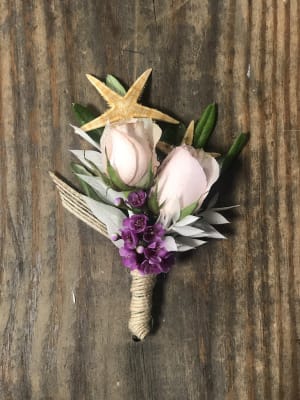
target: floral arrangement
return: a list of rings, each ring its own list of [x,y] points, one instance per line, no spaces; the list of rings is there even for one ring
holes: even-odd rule
[[[176,253],[188,251],[205,244],[208,239],[221,239],[225,237],[213,226],[229,222],[220,212],[232,207],[215,208],[216,196],[212,196],[214,186],[240,152],[248,140],[248,135],[244,133],[240,134],[223,157],[219,154],[206,152],[204,149],[215,127],[217,119],[217,104],[209,104],[197,122],[192,121],[187,128],[177,120],[159,111],[137,103],[152,69],[147,69],[127,91],[115,77],[108,75],[105,83],[88,74],[89,80],[103,98],[108,102],[109,109],[97,118],[89,108],[73,103],[74,112],[82,125],[80,128],[73,126],[74,132],[89,143],[94,149],[80,150],[70,150],[80,162],[72,162],[71,167],[80,183],[83,193],[72,188],[61,180],[58,176],[50,173],[60,192],[63,204],[69,211],[110,239],[118,248],[122,263],[131,272],[132,278],[131,318],[128,326],[136,339],[143,340],[150,330],[152,291],[157,274],[169,272],[175,262]],[[154,120],[163,122],[162,129]]]

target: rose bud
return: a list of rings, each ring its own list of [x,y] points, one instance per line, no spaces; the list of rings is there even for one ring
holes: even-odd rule
[[[158,162],[155,150],[155,147],[161,136],[161,129],[150,119],[132,119],[111,124],[107,124],[101,138],[100,145],[105,172],[111,181],[113,187],[120,190],[127,190],[134,187],[141,188],[148,188],[151,184],[152,177],[156,172],[158,166]]]
[[[160,207],[159,211],[160,215],[159,221],[165,226],[169,226],[171,223],[188,215],[200,208],[210,189],[219,177],[220,171],[218,162],[210,155],[202,150],[197,150],[189,146],[183,145],[174,149],[163,162],[159,170],[155,186],[152,190],[151,196],[156,196],[156,202]]]

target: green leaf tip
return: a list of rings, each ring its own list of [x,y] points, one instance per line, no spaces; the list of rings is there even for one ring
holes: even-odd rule
[[[97,201],[101,200],[93,188],[87,183],[78,176],[78,174],[90,176],[93,176],[85,167],[80,164],[71,161],[70,165],[73,172],[78,180],[84,194],[89,197]]]
[[[250,136],[250,135],[249,131],[245,133],[240,133],[239,135],[234,141],[228,151],[225,155],[223,159],[221,168],[222,172],[222,173],[228,169],[232,163],[238,156],[246,145],[249,140]]]
[[[194,136],[193,141],[193,146],[196,148],[203,148],[207,143],[216,125],[218,116],[218,107],[216,103],[213,103],[208,105],[202,114],[200,118],[196,124]]]
[[[97,117],[97,114],[88,107],[82,105],[77,103],[72,103],[72,108],[74,113],[77,120],[80,125],[81,126],[91,121]],[[100,128],[86,132],[91,138],[93,140],[99,143],[103,132],[104,128]]]
[[[197,206],[198,202],[195,202],[190,205],[182,209],[180,213],[179,220],[180,220],[193,213]]]
[[[112,75],[108,74],[106,78],[106,84],[107,86],[118,94],[122,96],[125,96],[126,92],[125,88],[123,86],[119,81],[119,80]]]

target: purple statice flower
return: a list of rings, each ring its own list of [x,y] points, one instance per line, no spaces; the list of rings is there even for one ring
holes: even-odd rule
[[[156,224],[148,226],[147,227],[144,232],[143,236],[143,240],[146,242],[150,242],[154,241],[163,237],[165,233],[165,229],[164,229],[162,224],[158,223],[156,223]]]
[[[150,263],[149,260],[145,259],[143,262],[138,265],[138,268],[137,268],[142,275],[153,274],[158,274],[162,272],[159,263]]]
[[[119,253],[120,255],[124,266],[130,268],[130,270],[133,270],[137,269],[138,265],[137,260],[137,252],[136,254],[135,250],[129,249],[125,247],[122,247],[119,249]]]
[[[148,217],[146,215],[142,214],[135,214],[137,215],[132,215],[131,217],[124,219],[123,224],[124,227],[129,229],[138,234],[144,232],[147,226],[148,221]]]
[[[145,275],[148,274],[156,274],[165,273],[169,272],[170,269],[174,263],[175,259],[175,257],[173,253],[169,252],[167,252],[163,258],[161,258],[160,262],[154,262],[148,259],[146,259],[140,263],[138,263],[137,268],[141,274]]]
[[[137,208],[141,208],[145,203],[147,198],[147,194],[145,191],[141,190],[135,192],[131,192],[128,196],[127,203],[132,207]]]
[[[142,274],[156,274],[168,272],[174,261],[174,257],[173,253],[167,251],[164,245],[164,240],[165,231],[163,227],[160,223],[148,225],[148,217],[143,214],[137,214],[123,220],[123,229],[121,229],[121,237],[124,242],[123,246],[119,250],[123,265],[131,270],[137,270]]]
[[[144,250],[144,260],[140,263],[138,263],[137,269],[143,274],[158,274],[163,272],[165,273],[169,271],[171,267],[174,262],[174,257],[173,253],[167,251],[164,246],[162,239],[158,239],[154,242],[150,242]]]
[[[167,253],[162,259],[162,261],[160,265],[162,272],[166,273],[170,271],[171,268],[175,262],[175,253],[173,252],[167,252]]]
[[[121,236],[124,241],[124,247],[127,249],[135,249],[138,243],[138,237],[136,233],[131,230],[127,228],[126,230],[126,228],[121,231]]]
[[[159,239],[154,242],[151,242],[144,250],[144,254],[146,259],[153,263],[160,263],[163,257],[166,256],[167,252],[163,245],[163,241]]]

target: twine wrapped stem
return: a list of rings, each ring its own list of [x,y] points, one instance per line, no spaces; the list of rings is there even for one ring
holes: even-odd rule
[[[149,334],[151,322],[152,294],[156,279],[156,275],[142,275],[136,271],[132,271],[131,274],[132,277],[131,290],[132,295],[130,309],[131,315],[129,323],[129,328],[132,333],[137,339],[142,340]],[[106,237],[109,238],[105,224],[98,220],[88,208],[82,195],[63,181],[58,176],[51,172],[49,173],[58,190],[64,207],[74,215]]]
[[[136,339],[142,340],[149,334],[151,326],[151,322],[152,296],[153,290],[156,280],[156,275],[142,275],[137,271],[132,271],[131,274],[132,279],[131,286],[131,297],[130,312],[129,329]]]

